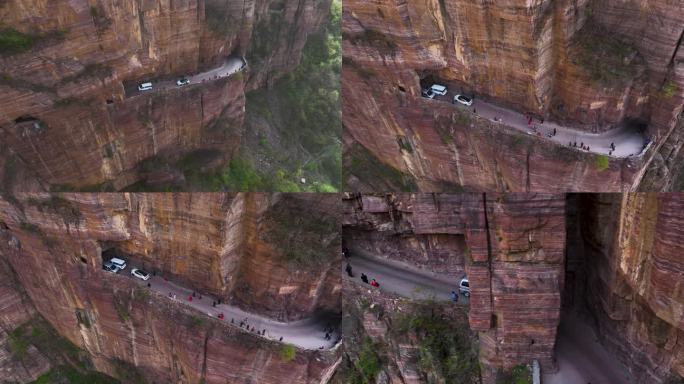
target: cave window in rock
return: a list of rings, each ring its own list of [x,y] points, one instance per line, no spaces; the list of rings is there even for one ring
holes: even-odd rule
[[[18,117],[13,121],[18,124],[22,123],[31,122],[39,122],[39,119],[29,115],[23,115],[19,117]]]
[[[111,99],[107,99],[106,102],[107,105],[112,104],[115,102]]]
[[[382,8],[377,8],[377,13],[380,18],[383,19],[385,18],[385,16],[381,9]]]
[[[4,230],[8,230],[9,228],[5,222],[0,222],[0,228]]]
[[[85,257],[81,256],[79,258],[82,263],[87,264],[87,259]]]
[[[44,132],[43,131],[47,128],[44,122],[32,116],[28,115],[22,115],[13,121],[19,126],[22,131],[22,135],[25,135]]]
[[[404,87],[400,85],[398,85],[398,88],[400,91],[405,93],[406,91],[405,87]]]

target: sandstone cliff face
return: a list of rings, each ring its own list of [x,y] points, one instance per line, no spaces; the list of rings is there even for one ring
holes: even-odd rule
[[[628,362],[627,366],[638,382],[662,382],[671,375],[684,376],[682,335],[684,327],[682,284],[684,273],[682,254],[681,230],[683,201],[681,195],[634,194],[622,196],[616,195],[580,196],[579,224],[581,240],[584,245],[584,261],[580,258],[579,262],[584,264],[586,291],[579,293],[594,317],[603,343],[623,361]]]
[[[122,188],[141,179],[137,166],[141,160],[158,156],[174,162],[193,150],[221,149],[223,161],[229,159],[240,145],[246,91],[264,86],[296,66],[308,34],[318,29],[327,16],[330,2],[306,0],[291,2],[263,0],[242,1],[224,0],[122,1],[118,2],[92,1],[13,0],[0,3],[2,26],[37,36],[31,49],[22,53],[0,55],[0,141],[7,149],[3,156],[13,155],[45,182],[63,188]],[[217,66],[229,55],[246,56],[250,64],[249,70],[226,79],[126,98],[124,84],[129,88],[140,80],[173,79],[184,74],[201,72]]]
[[[493,380],[496,370],[538,359],[544,367],[553,368],[553,351],[557,326],[560,319],[560,294],[562,287],[565,238],[565,201],[563,196],[516,194],[503,195],[459,194],[389,194],[385,196],[352,195],[346,200],[345,233],[344,239],[348,248],[357,247],[386,257],[399,259],[453,277],[454,283],[467,273],[471,286],[469,318],[470,327],[479,334],[480,360],[486,369],[482,373],[484,380]]]
[[[634,190],[640,185],[645,171],[655,158],[654,171],[666,172],[678,164],[681,141],[676,127],[684,102],[681,58],[684,11],[677,2],[597,1],[515,1],[490,3],[455,0],[435,1],[428,0],[397,4],[387,2],[371,3],[351,0],[345,3],[343,23],[345,66],[343,72],[343,110],[347,159],[353,163],[353,145],[362,146],[383,163],[413,178],[420,190],[447,190],[455,184],[469,189],[508,191],[613,191]],[[621,124],[645,125],[657,144],[642,157],[631,162],[613,160],[609,170],[597,171],[593,155],[567,153],[564,149],[535,140],[533,145],[519,145],[528,139],[508,134],[502,127],[490,127],[488,123],[455,116],[452,110],[420,99],[420,79],[426,77],[448,82],[454,92],[462,91],[518,110],[552,118],[588,131],[599,131]],[[582,59],[586,54],[619,71],[615,76]],[[356,174],[349,184],[354,190],[364,190],[364,175]],[[674,177],[666,175],[664,181],[653,185],[653,189],[667,188]]]
[[[202,292],[219,295],[249,311],[283,319],[306,317],[319,310],[339,311],[340,289],[339,274],[332,274],[339,252],[339,229],[327,244],[317,244],[323,262],[309,267],[306,279],[286,266],[290,263],[273,244],[254,235],[254,222],[268,225],[268,212],[282,204],[308,204],[308,211],[325,216],[337,195],[298,197],[258,194],[66,194],[61,197],[33,194],[0,201],[0,220],[3,239],[0,255],[16,270],[17,279],[40,314],[63,336],[89,353],[97,370],[117,376],[116,361],[134,364],[149,378],[166,382],[246,383],[251,382],[278,383],[284,380],[295,383],[317,383],[329,375],[335,360],[334,352],[316,352],[298,351],[295,360],[288,362],[280,357],[280,344],[269,342],[211,319],[198,320],[198,313],[155,293],[137,287],[130,279],[101,271],[102,258],[116,252],[170,279]],[[243,285],[260,287],[249,300],[237,291]],[[267,281],[257,270],[269,270],[271,277]],[[253,264],[252,257],[258,257],[261,263]]]

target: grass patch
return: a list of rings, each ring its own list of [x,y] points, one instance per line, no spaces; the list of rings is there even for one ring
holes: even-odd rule
[[[395,337],[400,338],[410,334],[415,336],[419,346],[418,365],[423,372],[438,372],[448,383],[479,383],[480,369],[475,345],[467,325],[467,319],[463,313],[463,319],[457,320],[446,318],[440,311],[440,307],[430,301],[419,305],[410,313],[397,316],[394,322],[395,326],[393,330]]]
[[[368,336],[365,336],[362,343],[358,358],[353,363],[353,369],[347,373],[348,375],[349,382],[353,384],[370,384],[375,383],[375,379],[382,368],[382,361],[377,352],[377,347]]]
[[[662,89],[662,93],[665,97],[669,98],[673,97],[676,93],[678,89],[676,84],[674,82],[670,81],[668,83],[664,85]]]
[[[287,362],[290,361],[294,360],[296,356],[296,349],[294,345],[288,344],[286,344],[281,347],[280,352],[280,356],[282,360]]]
[[[10,55],[28,51],[32,48],[36,41],[36,36],[25,34],[13,28],[4,28],[0,30],[0,54]]]
[[[596,158],[595,166],[598,171],[603,171],[609,168],[609,157],[606,155],[598,155]]]
[[[10,351],[15,358],[22,360],[25,358],[29,344],[27,340],[23,335],[23,328],[17,328],[8,334],[9,338],[8,343]]]
[[[496,379],[496,384],[532,384],[532,374],[530,370],[526,365],[522,364],[518,364],[509,371],[499,372]]]

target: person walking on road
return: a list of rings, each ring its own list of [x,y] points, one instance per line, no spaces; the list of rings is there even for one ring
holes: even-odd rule
[[[455,291],[451,291],[451,297],[453,302],[457,303],[458,301],[458,295]]]
[[[351,267],[350,263],[346,263],[346,267],[345,270],[347,273],[349,277],[354,277],[354,276],[352,272],[352,265]]]
[[[371,286],[375,287],[379,287],[379,283],[375,280],[377,279],[372,279],[372,281],[370,283]]]
[[[361,279],[364,283],[368,284],[369,283],[368,279],[366,275],[362,273],[361,275]]]

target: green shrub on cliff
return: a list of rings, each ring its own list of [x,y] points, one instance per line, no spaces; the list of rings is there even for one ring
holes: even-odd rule
[[[601,171],[605,170],[609,168],[609,157],[606,155],[598,155],[596,158],[596,162],[595,166],[598,171]]]
[[[518,364],[509,371],[502,371],[498,372],[496,380],[496,384],[532,384],[532,376],[530,370],[526,365],[522,364]]]
[[[292,361],[296,356],[296,349],[293,345],[289,344],[286,344],[281,347],[280,354],[280,356],[283,361]]]
[[[423,372],[437,372],[449,383],[479,383],[479,365],[476,348],[467,324],[467,319],[463,313],[447,316],[441,312],[441,307],[434,303],[428,302],[417,306],[410,313],[400,315],[395,319],[393,332],[396,337],[400,338],[410,334],[415,335],[419,344],[418,365]]]
[[[669,82],[663,86],[662,91],[663,95],[668,98],[674,96],[678,89],[676,84],[671,81]]]
[[[36,41],[36,37],[34,36],[22,33],[13,28],[0,29],[0,54],[6,54],[10,55],[25,52],[31,49]]]

